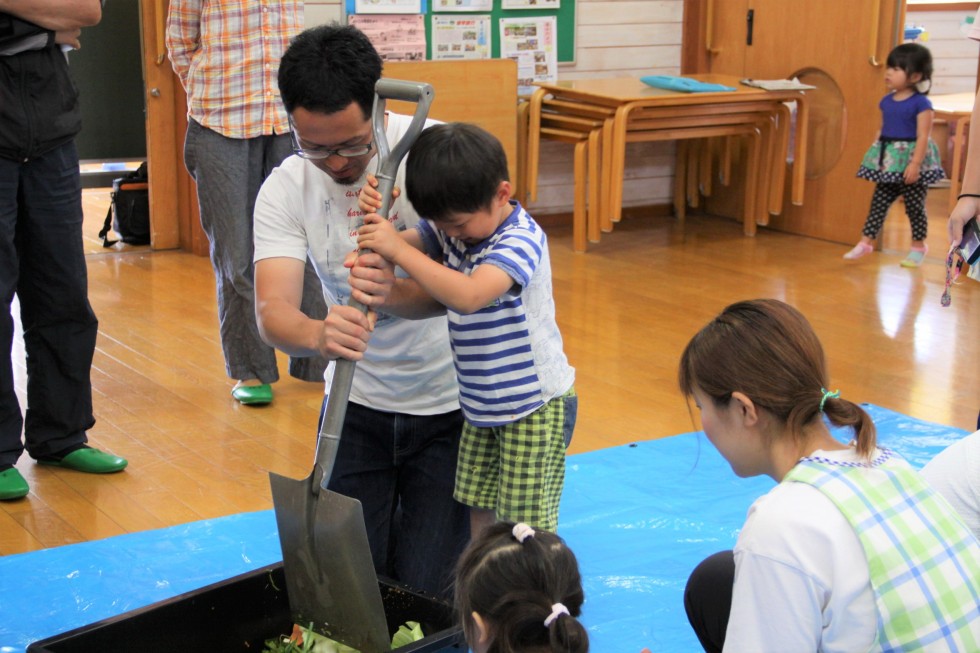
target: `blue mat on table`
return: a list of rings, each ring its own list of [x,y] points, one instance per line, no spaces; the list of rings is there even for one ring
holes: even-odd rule
[[[700,92],[710,92],[735,91],[736,88],[720,84],[704,82],[695,79],[675,76],[658,75],[642,76],[640,80],[644,83],[652,87],[681,92],[693,93]]]
[[[666,652],[695,651],[699,648],[685,618],[681,595],[690,570],[707,555],[732,546],[750,503],[773,486],[769,478],[739,479],[701,433],[690,433],[569,456],[559,529],[580,560],[587,598],[583,617],[595,651],[639,652],[643,647]],[[269,510],[219,518],[0,558],[0,653],[22,652],[34,641],[181,594],[282,560],[273,512]],[[878,427],[880,442],[903,455],[917,467],[967,432],[918,420],[882,408],[866,405]]]

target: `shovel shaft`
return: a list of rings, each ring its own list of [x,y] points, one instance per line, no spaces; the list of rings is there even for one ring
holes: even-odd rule
[[[426,83],[383,79],[376,82],[372,126],[379,159],[377,178],[379,182],[378,190],[382,198],[382,204],[377,214],[387,218],[389,213],[396,174],[402,160],[423,129],[434,94],[432,86]],[[334,373],[317,442],[314,469],[311,478],[311,492],[317,496],[321,488],[326,489],[332,473],[343,426],[356,363],[346,359],[338,359],[335,363]],[[387,98],[413,102],[417,105],[410,125],[404,136],[396,143],[393,149],[389,147],[385,127],[385,106]],[[363,312],[368,311],[365,305],[351,298],[347,304]],[[367,253],[366,248],[359,253]]]

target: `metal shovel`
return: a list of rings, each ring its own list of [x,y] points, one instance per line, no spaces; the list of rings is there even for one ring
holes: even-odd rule
[[[270,472],[271,488],[283,557],[283,566],[292,619],[296,623],[357,649],[363,653],[379,653],[390,649],[390,639],[377,577],[374,569],[360,501],[327,489],[339,444],[356,362],[338,358],[317,442],[314,466],[310,476],[303,480],[291,479]],[[401,161],[423,128],[434,93],[430,84],[382,79],[376,83],[373,113],[373,131],[379,159],[378,189],[384,200],[378,215],[387,216],[396,173]],[[385,101],[389,98],[417,103],[411,126],[390,152],[387,141],[384,120]],[[351,299],[350,304],[365,312],[365,306]]]

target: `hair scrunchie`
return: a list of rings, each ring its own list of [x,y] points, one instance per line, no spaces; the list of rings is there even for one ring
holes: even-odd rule
[[[518,542],[523,544],[526,539],[534,536],[535,532],[527,523],[518,523],[513,526],[512,532],[513,536]]]
[[[556,603],[552,605],[551,612],[548,617],[544,621],[544,625],[547,629],[560,615],[570,615],[569,610],[561,603]]]
[[[830,391],[825,388],[821,388],[822,396],[819,406],[819,411],[823,413],[825,404],[828,398],[840,398],[840,393],[839,389],[835,391]]]

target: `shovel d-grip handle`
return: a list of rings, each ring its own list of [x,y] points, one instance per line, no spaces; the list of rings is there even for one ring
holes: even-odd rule
[[[426,83],[389,79],[380,79],[375,86],[375,94],[372,114],[374,139],[379,163],[376,175],[382,204],[377,213],[383,217],[388,217],[396,175],[402,160],[423,129],[434,94],[432,86]],[[330,478],[338,449],[356,363],[347,359],[337,359],[317,443],[311,490],[316,496],[321,488],[326,488]],[[385,105],[388,98],[416,103],[416,109],[409,127],[403,137],[391,149],[387,140],[385,125]],[[368,307],[350,297],[348,305],[366,313]],[[359,254],[368,253],[368,249],[360,249]]]
[[[381,79],[376,83],[373,113],[373,131],[379,154],[379,163],[377,177],[379,182],[378,189],[383,203],[377,212],[381,217],[388,217],[396,175],[402,160],[423,129],[434,94],[432,86],[425,83]],[[416,108],[412,121],[406,133],[390,151],[386,136],[384,115],[386,99],[392,99],[415,102]]]

